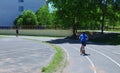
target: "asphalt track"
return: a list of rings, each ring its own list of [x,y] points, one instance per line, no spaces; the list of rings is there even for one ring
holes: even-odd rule
[[[87,44],[86,49],[86,53],[89,55],[85,56],[81,56],[79,51],[80,45],[81,44],[77,41],[71,40],[60,38],[44,37],[33,37],[23,36],[18,37],[20,38],[24,38],[38,40],[50,42],[50,43],[55,44],[63,48],[67,54],[67,59],[68,63],[66,67],[64,69],[62,73],[120,73],[120,46],[112,45],[107,45],[101,44],[91,43]],[[29,73],[31,73],[30,71]]]
[[[120,71],[120,51],[119,47],[115,46],[105,45],[98,45],[88,44],[86,48],[86,52],[90,55],[86,56],[82,56],[78,54],[80,54],[79,51],[79,44],[70,44],[68,43],[61,46],[65,49],[65,47],[68,54],[68,59],[69,63],[67,67],[64,69],[64,73],[119,73]]]
[[[53,56],[55,52],[51,46],[47,44],[43,43],[42,42],[28,39],[24,39],[19,37],[11,36],[2,36],[4,37],[0,38],[0,73],[41,73],[41,68],[49,63]]]
[[[42,37],[40,38],[36,38],[36,39],[49,42],[53,44],[55,44],[62,47],[65,51],[67,54],[68,65],[67,65],[63,71],[63,73],[120,73],[120,46],[112,45],[99,44],[93,43],[88,43],[86,47],[86,53],[89,55],[85,56],[81,56],[79,51],[80,45],[81,44],[77,41],[71,40],[60,38],[61,39],[55,38],[46,38]]]

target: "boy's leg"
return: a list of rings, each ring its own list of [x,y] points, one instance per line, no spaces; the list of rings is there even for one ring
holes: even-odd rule
[[[83,45],[81,45],[80,48],[80,52],[81,56],[83,54],[82,47],[83,49]]]
[[[85,50],[85,46],[83,45],[81,45],[80,51],[81,55],[86,55]]]
[[[86,42],[84,42],[83,45],[84,46],[83,50],[83,54],[86,55],[85,50]]]
[[[85,55],[86,54],[85,51],[85,45],[82,49],[82,53]]]
[[[85,45],[84,48],[82,50],[83,55],[87,55],[85,52]]]

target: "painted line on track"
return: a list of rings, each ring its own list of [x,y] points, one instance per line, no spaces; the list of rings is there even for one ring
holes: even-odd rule
[[[91,59],[87,56],[85,56],[92,66],[92,68],[95,68],[93,69],[94,73],[97,73],[95,65]],[[79,49],[75,47],[72,47],[76,50],[79,51]]]
[[[107,55],[106,55],[103,53],[96,50],[89,47],[86,47],[89,49],[102,55],[110,60],[118,66],[120,67],[120,64]]]
[[[66,49],[62,46],[59,47],[64,48],[62,49],[66,52],[67,56],[67,61],[69,61],[69,54]]]
[[[120,53],[118,52],[112,52],[112,53],[120,55]]]

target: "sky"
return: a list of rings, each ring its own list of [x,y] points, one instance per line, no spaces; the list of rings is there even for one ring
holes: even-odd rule
[[[55,11],[54,10],[54,8],[53,8],[51,3],[48,3],[50,13],[51,12]]]

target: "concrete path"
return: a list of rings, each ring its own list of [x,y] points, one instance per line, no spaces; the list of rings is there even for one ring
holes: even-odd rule
[[[91,43],[87,44],[86,51],[89,55],[87,56],[81,56],[79,52],[80,44],[78,41],[64,39],[62,38],[54,38],[50,37],[52,38],[44,37],[31,37],[21,36],[18,38],[27,38],[37,40],[45,41],[49,42],[53,44],[55,44],[62,47],[65,51],[67,54],[68,65],[65,68],[62,73],[120,73],[120,46],[111,45],[107,45],[99,44]],[[8,59],[9,61],[9,58]]]
[[[45,45],[47,44],[42,43],[39,41],[30,40],[21,38],[20,37],[10,36],[6,36],[8,37],[4,37],[0,38],[0,73],[41,73],[41,69],[45,64],[46,66],[51,59],[51,56],[52,58],[55,52],[50,45]]]
[[[81,56],[79,51],[80,45],[81,44],[77,41],[69,40],[65,39],[51,38],[46,38],[43,37],[39,38],[34,38],[36,39],[44,41],[47,41],[53,44],[55,44],[62,47],[66,52],[67,54],[68,65],[66,67],[63,71],[63,73],[120,73],[120,46],[110,45],[99,44],[91,43],[87,44],[86,51],[89,55],[87,56]]]

